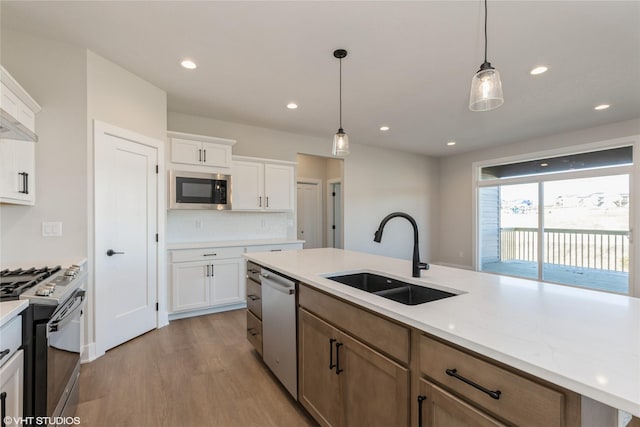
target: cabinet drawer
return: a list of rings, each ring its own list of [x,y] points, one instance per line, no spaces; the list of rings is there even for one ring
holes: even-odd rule
[[[404,364],[409,364],[409,353],[410,333],[409,329],[349,304],[336,298],[315,290],[301,283],[299,289],[299,305],[327,320],[337,327],[349,333],[373,347],[378,349]]]
[[[248,341],[252,344],[258,353],[262,356],[262,322],[247,309],[247,337]]]
[[[0,366],[7,362],[21,345],[22,341],[22,316],[18,315],[0,328],[0,353]]]
[[[466,400],[476,404],[499,417],[517,425],[549,427],[565,425],[565,397],[563,393],[549,388],[428,337],[421,335],[419,346],[419,365],[421,373],[450,389]],[[498,399],[450,374],[458,375],[489,391],[500,391]]]
[[[262,308],[261,285],[248,278],[246,282],[247,302],[247,307],[258,319],[262,319]]]
[[[247,247],[247,252],[275,252],[289,250],[302,249],[302,243],[292,243],[290,244],[281,244],[267,245],[251,246]]]
[[[176,262],[203,261],[201,260],[212,261],[219,259],[234,258],[241,258],[244,251],[242,247],[218,247],[214,248],[197,249],[179,250],[173,250],[170,254],[170,262]]]

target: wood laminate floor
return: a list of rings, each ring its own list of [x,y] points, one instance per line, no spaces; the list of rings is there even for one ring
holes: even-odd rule
[[[96,361],[82,365],[80,379],[80,403],[76,413],[83,426],[197,427],[210,426],[273,426],[282,427],[315,425],[279,383],[260,359],[246,339],[246,315],[244,310],[227,312],[173,321],[167,327],[150,332],[109,351]]]

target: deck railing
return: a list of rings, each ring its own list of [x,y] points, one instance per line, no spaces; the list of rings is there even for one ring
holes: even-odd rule
[[[544,263],[596,269],[629,272],[629,244],[628,231],[600,230],[574,229],[555,229],[549,228],[544,230],[543,242],[544,248]],[[500,251],[501,261],[509,261],[514,260],[538,262],[538,228],[500,228]]]

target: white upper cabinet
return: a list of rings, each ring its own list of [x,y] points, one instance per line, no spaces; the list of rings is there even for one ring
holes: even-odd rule
[[[1,129],[0,138],[30,141],[37,142],[37,136],[35,133],[35,116],[42,109],[37,103],[26,91],[9,73],[4,67],[0,66],[0,109]]]
[[[174,132],[168,132],[170,142],[171,156],[172,169],[182,169],[202,171],[214,169],[227,169],[232,167],[231,154],[232,146],[236,142],[233,140],[197,135]],[[181,166],[186,165],[196,166],[196,168]]]
[[[35,134],[35,114],[40,111],[40,107],[6,70],[0,65],[0,137],[0,203],[35,205],[35,177],[36,173],[35,164],[35,142],[38,138]]]
[[[234,157],[232,172],[232,210],[281,211],[290,211],[294,210],[295,163],[289,162],[250,158]]]

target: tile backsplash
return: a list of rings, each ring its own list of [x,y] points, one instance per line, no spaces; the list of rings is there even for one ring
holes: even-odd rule
[[[171,243],[186,242],[197,242],[264,239],[295,239],[296,235],[295,228],[295,218],[293,213],[238,212],[228,211],[182,210],[172,210],[167,212],[167,242]]]

